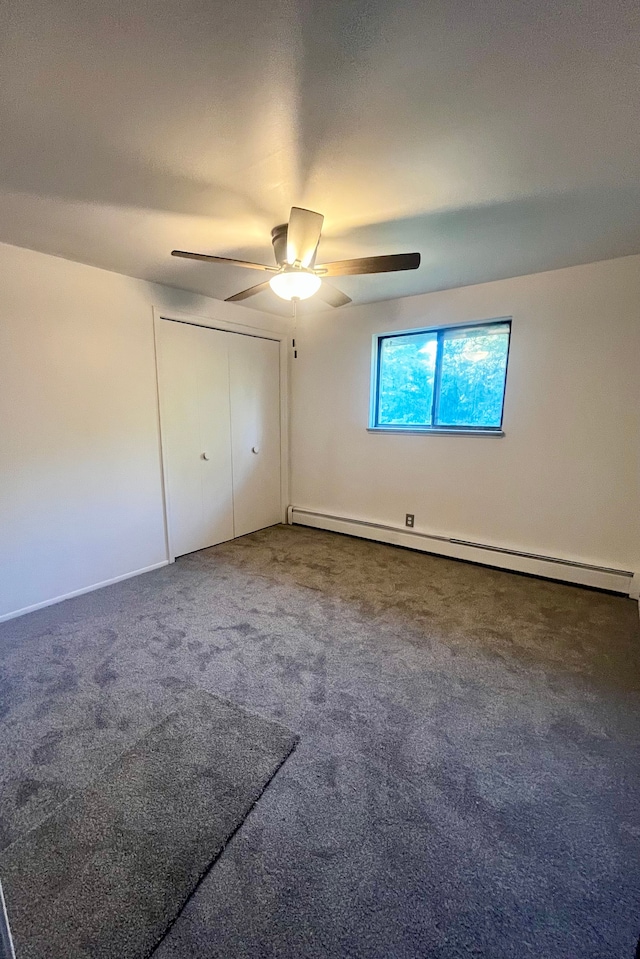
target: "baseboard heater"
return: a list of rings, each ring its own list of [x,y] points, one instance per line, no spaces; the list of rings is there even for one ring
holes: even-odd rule
[[[638,578],[630,571],[592,565],[554,557],[541,555],[454,538],[322,513],[290,505],[288,512],[289,523],[327,530],[481,564],[621,593],[637,598]]]

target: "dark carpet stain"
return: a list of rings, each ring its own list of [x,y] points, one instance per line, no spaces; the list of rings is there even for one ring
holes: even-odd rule
[[[16,804],[18,808],[22,808],[31,798],[37,795],[41,788],[42,784],[40,781],[31,779],[25,779],[20,783],[16,792]]]
[[[99,664],[95,670],[93,676],[96,683],[102,688],[116,681],[118,677],[117,672],[111,668],[111,665],[106,661]]]
[[[52,763],[56,757],[57,747],[64,739],[64,733],[60,730],[54,730],[49,732],[44,736],[39,745],[32,750],[32,763],[35,765],[48,765]]]
[[[168,677],[164,677],[158,680],[159,684],[165,689],[172,690],[183,688],[187,685],[185,681],[175,676],[170,676]]]

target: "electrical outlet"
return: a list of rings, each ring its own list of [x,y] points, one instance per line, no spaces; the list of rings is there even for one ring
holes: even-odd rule
[[[407,513],[405,519],[405,526],[413,528],[414,526],[414,514]]]

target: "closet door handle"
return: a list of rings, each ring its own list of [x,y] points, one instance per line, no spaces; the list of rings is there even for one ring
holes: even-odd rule
[[[210,457],[208,453],[207,452],[203,452],[201,455],[201,458],[206,461],[210,461]]]
[[[260,449],[258,445],[254,445],[252,448],[252,453],[257,454],[258,454]]]

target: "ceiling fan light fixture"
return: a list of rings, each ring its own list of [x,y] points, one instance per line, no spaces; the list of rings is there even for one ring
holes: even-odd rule
[[[302,270],[291,270],[275,274],[268,282],[274,293],[284,300],[298,299],[302,300],[310,297],[318,291],[321,285],[321,279],[313,273]]]

